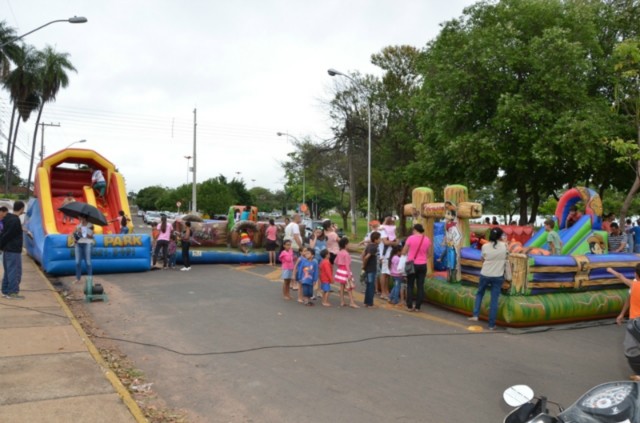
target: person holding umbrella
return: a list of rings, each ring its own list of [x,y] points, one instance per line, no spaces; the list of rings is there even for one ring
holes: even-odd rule
[[[76,274],[76,280],[74,283],[80,282],[82,271],[82,260],[84,259],[87,269],[87,276],[92,277],[91,251],[94,241],[94,237],[93,224],[88,221],[88,216],[83,214],[79,215],[80,222],[77,226],[73,234],[75,241],[75,252]]]

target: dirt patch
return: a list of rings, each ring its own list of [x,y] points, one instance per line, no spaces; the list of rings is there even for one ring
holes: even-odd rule
[[[143,372],[137,368],[127,355],[121,352],[113,341],[100,338],[98,337],[107,335],[96,325],[89,312],[85,309],[84,294],[84,286],[55,281],[54,285],[82,327],[99,351],[101,356],[131,394],[145,416],[152,423],[186,423],[196,421],[184,410],[171,408],[153,391],[153,382],[146,379]],[[120,293],[111,288],[109,294],[110,300],[116,298]]]

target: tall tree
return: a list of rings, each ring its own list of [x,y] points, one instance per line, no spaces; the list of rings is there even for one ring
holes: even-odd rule
[[[448,178],[450,182],[464,182],[478,187],[488,185],[499,179],[505,192],[515,190],[519,201],[520,222],[533,222],[540,201],[555,190],[579,181],[606,182],[593,180],[598,176],[609,177],[603,169],[609,168],[610,155],[602,147],[602,138],[615,133],[612,122],[617,121],[609,106],[610,100],[601,94],[607,88],[592,82],[604,59],[596,23],[603,3],[587,1],[565,2],[558,0],[503,0],[497,3],[480,2],[466,9],[462,18],[447,22],[438,37],[426,47],[421,65],[424,81],[420,101],[422,113],[421,124],[425,142],[420,149],[420,159],[429,164],[422,169],[429,180]]]
[[[37,64],[36,74],[38,78],[39,86],[37,92],[40,98],[38,113],[34,129],[30,164],[27,182],[27,187],[30,187],[32,171],[34,162],[36,143],[39,125],[42,113],[45,103],[51,102],[55,101],[59,90],[68,86],[69,82],[68,72],[72,71],[76,72],[75,67],[69,62],[69,53],[58,53],[50,46],[46,46],[44,50],[35,53]]]
[[[26,122],[29,118],[31,114],[39,105],[40,99],[37,94],[37,90],[39,85],[39,79],[37,71],[38,65],[38,58],[33,47],[22,45],[18,50],[14,61],[16,66],[9,74],[4,82],[5,87],[9,90],[11,99],[13,103],[13,108],[7,150],[7,161],[6,168],[10,169],[13,165],[13,161],[20,119]],[[11,185],[11,173],[8,173],[5,183],[5,192],[8,192]],[[14,126],[14,118],[17,110],[18,116],[15,120],[15,129]]]
[[[385,47],[382,51],[373,55],[371,61],[385,72],[376,87],[373,104],[376,140],[372,161],[375,163],[374,182],[376,189],[375,203],[379,217],[388,214],[399,214],[401,218],[401,228],[405,228],[405,217],[403,213],[403,207],[410,195],[412,187],[419,184],[411,165],[415,160],[415,149],[421,138],[417,116],[416,97],[420,89],[422,78],[418,71],[417,64],[420,53],[417,48],[406,45]]]

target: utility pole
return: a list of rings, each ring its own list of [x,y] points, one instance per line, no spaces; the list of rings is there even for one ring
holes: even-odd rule
[[[53,123],[46,123],[42,122],[41,124],[40,122],[41,128],[41,142],[40,157],[40,161],[42,161],[44,156],[44,136],[45,128],[46,126],[53,127],[61,127],[60,123],[55,124]]]
[[[35,155],[36,141],[35,135],[33,140],[30,159],[30,163],[27,182],[27,191],[31,190],[31,177],[33,169]],[[60,127],[60,123],[55,124],[53,123],[45,123],[43,122],[38,125],[41,125],[41,142],[40,161],[42,161],[44,153],[44,132],[45,126],[56,127]]]
[[[197,117],[197,109],[194,109],[193,114],[194,112],[194,118],[193,141],[193,167],[192,165],[193,173],[192,198],[192,210],[194,214],[197,213],[197,209],[196,186],[196,165],[197,161],[196,157],[196,139]]]

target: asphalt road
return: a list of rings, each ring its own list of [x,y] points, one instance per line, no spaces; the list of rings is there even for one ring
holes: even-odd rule
[[[386,306],[376,309],[339,308],[337,294],[331,296],[332,307],[308,307],[282,299],[279,271],[267,266],[193,265],[191,272],[160,271],[132,274],[102,275],[95,280],[103,283],[111,301],[86,305],[95,321],[107,336],[133,342],[116,342],[153,383],[153,388],[171,407],[187,409],[196,422],[500,422],[510,409],[502,401],[502,391],[512,384],[528,384],[537,392],[568,406],[591,387],[607,381],[625,379],[631,373],[621,352],[623,328],[610,324],[533,333],[515,330],[472,332],[465,317],[427,304],[419,314]]]

